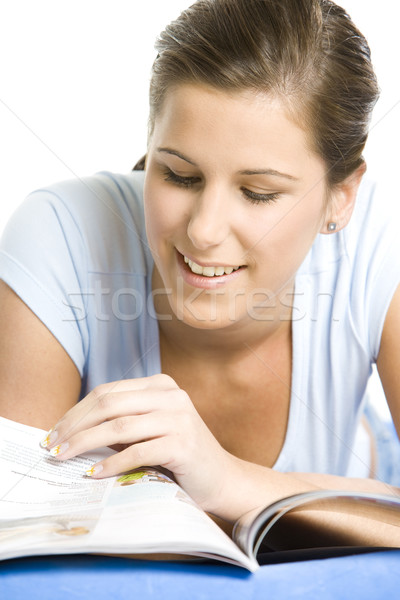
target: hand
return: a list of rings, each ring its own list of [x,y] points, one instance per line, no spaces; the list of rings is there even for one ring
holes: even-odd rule
[[[96,478],[111,476],[142,466],[160,466],[172,472],[176,480],[202,508],[211,512],[218,503],[223,483],[234,457],[224,450],[201,419],[189,397],[168,375],[156,375],[152,377],[121,381],[100,385],[65,414],[42,443],[58,459],[64,460],[100,447],[117,445],[120,451],[95,465],[89,475]]]

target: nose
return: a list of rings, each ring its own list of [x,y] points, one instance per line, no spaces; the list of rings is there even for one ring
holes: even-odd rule
[[[203,250],[221,244],[229,234],[230,228],[230,223],[229,198],[226,192],[214,188],[204,189],[194,199],[187,230],[188,236],[196,249]]]

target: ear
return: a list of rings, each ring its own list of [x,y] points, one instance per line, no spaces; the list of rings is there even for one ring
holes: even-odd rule
[[[336,186],[330,193],[329,205],[328,205],[324,224],[320,232],[324,234],[333,233],[343,229],[348,223],[352,215],[356,200],[358,189],[366,169],[366,165],[364,161],[355,171],[342,182]],[[330,224],[333,228],[328,228]],[[336,225],[334,228],[332,224]]]

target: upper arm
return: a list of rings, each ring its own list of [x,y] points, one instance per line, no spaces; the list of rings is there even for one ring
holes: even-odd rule
[[[5,283],[0,280],[0,415],[4,417],[40,428],[49,429],[72,406],[78,401],[81,385],[81,379],[77,368],[65,350],[48,329],[39,319]]]
[[[399,437],[400,437],[400,284],[394,295],[388,310],[385,320],[377,362],[377,366],[385,394]]]

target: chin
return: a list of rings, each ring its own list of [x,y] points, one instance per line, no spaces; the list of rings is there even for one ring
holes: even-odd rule
[[[196,321],[192,319],[191,320],[181,319],[185,324],[195,329],[207,331],[215,331],[225,329],[234,325],[234,322],[230,321],[226,319],[222,319],[209,321],[203,320],[205,321]]]
[[[174,311],[177,319],[186,325],[193,328],[193,329],[214,331],[228,328],[233,326],[237,320],[230,318],[228,310],[224,311],[214,311],[211,315],[209,310],[202,311],[198,310],[191,310],[187,309]]]

